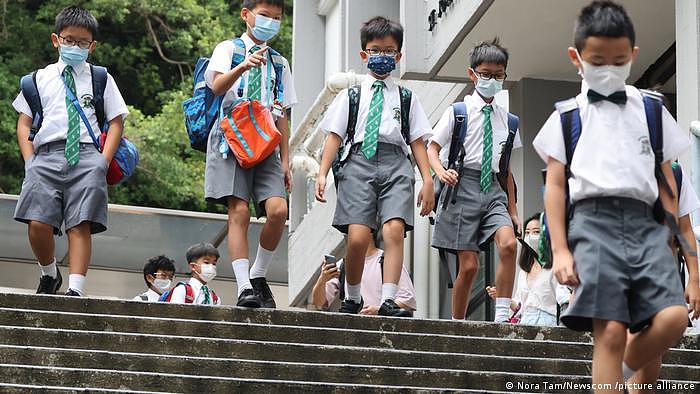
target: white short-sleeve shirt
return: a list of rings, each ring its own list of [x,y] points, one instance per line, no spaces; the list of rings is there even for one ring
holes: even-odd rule
[[[43,112],[43,119],[42,124],[33,142],[35,150],[42,145],[55,141],[66,140],[68,129],[68,114],[66,104],[66,89],[61,75],[67,65],[61,59],[36,72],[36,80]],[[83,110],[95,134],[99,138],[100,128],[98,124],[96,114],[91,101],[93,97],[92,82],[92,77],[89,64],[85,62],[74,68],[73,73],[77,96]],[[112,76],[108,75],[104,96],[104,109],[107,122],[119,116],[126,117],[128,110]],[[18,113],[23,113],[32,118],[32,112],[23,94],[20,92],[14,101],[13,106]],[[82,119],[80,119],[80,142],[89,143],[93,142]]]
[[[401,104],[399,87],[391,77],[384,79],[385,85],[383,92],[383,105],[381,121],[379,128],[379,142],[393,144],[402,147],[403,151],[408,154],[408,147],[401,133]],[[319,129],[326,133],[335,133],[345,141],[348,120],[349,106],[348,90],[345,89],[339,92],[329,107],[324,118],[319,125]],[[372,87],[376,79],[368,74],[361,85],[360,99],[354,137],[352,142],[347,141],[349,145],[360,143],[364,140],[367,116],[374,91]],[[412,94],[409,118],[409,142],[413,142],[421,138],[426,141],[430,138],[431,132],[430,123],[416,94]],[[345,149],[343,160],[350,150]]]
[[[582,93],[575,97],[580,110],[582,130],[570,167],[571,177],[568,182],[572,203],[588,198],[601,197],[623,197],[641,200],[652,206],[658,197],[657,181],[654,174],[655,159],[650,140],[641,92],[633,86],[626,86],[627,102],[624,106],[605,101],[589,104],[586,96],[588,89],[584,81],[582,85]],[[539,132],[533,142],[534,149],[546,163],[550,157],[566,165],[565,147],[559,111],[554,111]],[[688,148],[688,136],[684,134],[668,111],[664,107],[662,114],[663,142],[664,161],[675,159]]]
[[[700,209],[700,200],[699,200],[696,192],[689,179],[689,174],[684,173],[682,179],[682,184],[680,187],[680,193],[678,207],[678,216],[681,217],[685,216],[699,209]]]
[[[207,69],[205,72],[205,81],[211,89],[216,73],[225,73],[231,70],[233,56],[236,46],[232,39],[219,43],[216,47],[212,55]],[[281,57],[281,63],[283,66],[282,78],[283,88],[283,100],[281,103],[284,108],[290,108],[298,102],[292,76],[288,62],[285,57]],[[246,81],[243,92],[243,97],[247,97],[247,93],[249,84],[247,83],[249,71],[246,71],[231,87],[225,94],[222,105],[225,107],[232,103],[239,98],[238,93],[238,89],[243,78]],[[262,65],[261,92],[261,102],[268,103],[270,91],[268,87],[268,81],[270,77],[274,81],[275,76],[274,69],[270,70],[271,74],[268,74],[268,69],[267,65]],[[256,45],[250,37],[245,33],[240,37],[245,44],[246,50],[246,56],[250,56],[250,50]]]
[[[194,296],[193,304],[199,305],[203,304],[205,299],[205,295],[202,291],[203,283],[198,280],[194,278],[191,278],[188,283],[192,288]],[[172,294],[170,302],[173,303],[184,304],[185,302],[186,291],[185,286],[177,286],[172,290]],[[212,305],[221,305],[221,300],[220,298]],[[214,290],[209,287],[210,291]],[[212,298],[212,302],[214,302],[213,297]]]
[[[488,103],[475,91],[472,95],[465,96],[464,101],[467,107],[468,120],[467,133],[464,140],[465,157],[463,163],[465,168],[480,170],[483,152],[483,135],[484,117],[483,109]],[[492,105],[493,111],[491,115],[493,151],[492,156],[492,168],[495,173],[499,171],[498,166],[503,146],[507,139],[509,133],[507,120],[508,112],[494,101]],[[441,148],[439,156],[443,166],[447,166],[453,131],[455,123],[453,107],[450,105],[445,111],[440,119],[433,129],[433,135],[431,141],[437,143]],[[517,130],[512,149],[518,149],[522,147],[519,131]]]
[[[132,300],[136,301],[151,302],[158,302],[160,295],[152,289],[149,288],[147,291],[139,295],[135,296]],[[146,298],[146,300],[143,299],[144,295]]]

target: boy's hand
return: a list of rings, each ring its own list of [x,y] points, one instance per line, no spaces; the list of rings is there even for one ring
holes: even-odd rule
[[[325,196],[326,180],[326,176],[321,175],[320,173],[317,177],[315,188],[315,197],[317,201],[324,203],[326,202]]]
[[[438,173],[438,177],[440,181],[444,183],[454,187],[457,184],[459,176],[457,172],[453,169],[449,169],[447,170],[443,170],[439,172]]]
[[[435,193],[431,179],[424,182],[424,183],[418,196],[417,206],[421,206],[420,216],[426,216],[434,209],[435,205]]]
[[[242,65],[246,71],[252,69],[250,68],[259,67],[267,63],[267,58],[265,54],[269,47],[265,46],[260,49],[256,51],[249,56],[243,61]]]
[[[288,193],[292,192],[293,185],[292,176],[288,162],[282,162],[282,167],[284,175],[284,179],[285,187]]]
[[[576,286],[579,284],[579,279],[576,272],[573,256],[569,250],[564,250],[553,255],[553,267],[552,269],[559,283],[563,285]]]
[[[685,298],[689,306],[689,312],[694,312],[692,318],[694,320],[700,318],[700,286],[698,281],[689,281],[686,287],[685,292]]]
[[[497,296],[496,289],[496,287],[492,286],[487,286],[486,289],[485,289],[489,297],[495,300]]]
[[[521,238],[522,238],[523,233],[522,232],[522,224],[517,213],[511,215],[511,219],[513,224],[514,230],[516,237]]]

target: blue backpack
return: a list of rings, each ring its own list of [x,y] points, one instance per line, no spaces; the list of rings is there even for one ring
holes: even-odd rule
[[[565,175],[567,180],[566,184],[565,201],[566,211],[565,222],[567,226],[572,214],[568,181],[571,176],[570,168],[574,153],[582,132],[582,127],[579,108],[575,97],[564,101],[556,102],[555,107],[560,115],[566,156]],[[671,195],[675,195],[666,180],[661,168],[663,161],[662,95],[656,92],[645,90],[640,90],[642,95],[650,142],[655,158],[655,176],[662,188],[666,189]],[[654,218],[661,223],[667,222],[673,235],[677,238],[679,243],[684,249],[689,250],[689,246],[684,237],[680,236],[680,231],[675,221],[663,207],[660,198],[654,204]],[[541,232],[540,251],[545,253],[544,258],[551,261],[551,239],[546,214],[542,216],[544,225]],[[680,183],[676,189],[680,192]]]
[[[104,98],[108,77],[107,68],[100,66],[90,65],[92,88],[93,94],[92,103],[101,133],[100,137],[96,136],[77,99],[68,88],[66,91],[81,117],[96,148],[101,152],[109,126],[104,109]],[[124,137],[122,137],[107,174],[107,183],[111,185],[123,182],[133,174],[140,160],[138,149],[133,143]],[[33,142],[43,123],[43,109],[36,81],[36,71],[22,77],[20,83],[20,89],[31,110],[33,118],[28,139]]]
[[[219,118],[219,114],[224,96],[216,96],[212,90],[207,86],[204,76],[209,64],[210,58],[200,57],[196,64],[193,79],[193,97],[183,102],[183,109],[185,117],[185,123],[191,147],[196,150],[206,152],[209,134]],[[275,74],[275,81],[274,86],[268,88],[274,89],[275,98],[279,103],[283,101],[284,89],[282,79],[284,67],[283,57],[276,51],[268,46],[268,61],[272,62]],[[232,39],[234,50],[231,66],[232,70],[246,59],[247,52],[245,44],[241,38]],[[241,78],[238,90],[238,96],[243,97],[245,78]]]

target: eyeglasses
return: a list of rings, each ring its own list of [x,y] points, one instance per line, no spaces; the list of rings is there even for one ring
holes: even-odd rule
[[[479,78],[487,80],[492,79],[494,79],[500,82],[503,82],[507,77],[507,73],[503,73],[493,74],[486,72],[480,72],[472,69],[472,70]]]
[[[58,35],[58,36],[66,46],[77,46],[82,49],[89,49],[89,48],[94,41],[73,40],[72,38],[68,38]]]
[[[374,48],[370,48],[363,51],[366,53],[371,56],[385,55],[393,57],[399,54],[399,53],[400,52],[395,49],[391,48],[384,49]]]

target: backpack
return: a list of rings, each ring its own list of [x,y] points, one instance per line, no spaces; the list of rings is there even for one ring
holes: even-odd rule
[[[580,113],[576,97],[555,103],[555,108],[559,112],[565,147],[566,160],[565,171],[566,181],[565,204],[565,224],[567,227],[572,215],[568,180],[571,176],[571,164],[573,156],[582,132]],[[640,89],[642,96],[649,134],[649,138],[655,158],[654,174],[661,187],[677,199],[680,193],[676,196],[671,189],[661,169],[663,161],[663,139],[662,116],[663,103],[661,94],[652,91]],[[693,252],[684,237],[682,237],[678,225],[669,212],[664,209],[661,202],[659,189],[659,197],[654,205],[654,217],[660,223],[666,223],[670,228],[672,235],[683,249]],[[545,248],[546,256],[551,259],[551,239],[548,229],[546,213],[541,223],[545,224],[541,232],[541,248]],[[678,183],[677,191],[680,191],[680,183]],[[679,178],[674,174],[677,183]]]
[[[336,179],[335,186],[337,191],[338,185],[337,178],[337,174],[344,164],[345,160],[343,160],[345,149],[349,149],[354,139],[361,95],[361,85],[355,85],[347,89],[349,104],[348,119],[346,129],[346,135],[342,146],[332,164],[331,168]],[[411,90],[399,85],[400,101],[400,113],[401,133],[406,144],[410,146],[410,114],[412,95]]]
[[[196,150],[206,153],[209,134],[219,117],[219,114],[224,96],[216,96],[206,83],[205,78],[205,72],[208,67],[210,59],[206,57],[200,57],[196,64],[193,77],[193,96],[182,103],[185,120],[185,124],[191,147]],[[284,66],[283,57],[276,51],[268,46],[267,52],[272,63],[275,76],[274,91],[276,100],[282,103],[284,91],[282,77]],[[245,44],[241,38],[236,38],[232,40],[234,44],[234,51],[231,66],[232,70],[246,59],[247,52]],[[241,78],[238,90],[238,96],[243,97],[245,78]]]
[[[452,104],[454,119],[454,126],[451,138],[450,150],[448,156],[448,169],[453,169],[461,171],[461,166],[465,155],[463,144],[467,134],[468,128],[468,115],[466,103],[462,101]],[[515,137],[519,127],[519,117],[509,112],[507,115],[508,136],[502,148],[501,155],[499,161],[499,172],[497,176],[498,181],[504,191],[508,192],[507,185],[508,171],[510,164],[510,160]],[[433,181],[435,192],[435,201],[438,202],[444,186],[437,176],[433,175]],[[450,199],[446,198],[443,202],[443,210]],[[517,203],[517,187],[513,196]],[[437,212],[437,203],[433,210]]]
[[[183,282],[178,282],[175,286],[163,294],[159,297],[158,302],[169,302],[171,301],[173,290],[182,284],[185,288],[185,303],[190,304],[194,303],[194,292],[192,287],[189,283]],[[218,304],[219,299],[213,289],[210,289],[211,294],[212,298],[212,305]]]
[[[76,108],[96,148],[101,152],[107,137],[107,132],[109,127],[104,110],[104,98],[108,77],[108,73],[105,67],[90,64],[92,87],[93,94],[92,103],[101,133],[99,140],[95,135],[90,124],[72,91],[66,88],[66,92]],[[113,159],[109,165],[106,178],[109,185],[114,185],[125,181],[133,174],[140,160],[138,150],[134,144],[125,137],[122,137]],[[20,81],[21,91],[31,110],[33,118],[29,136],[30,141],[34,140],[41,127],[43,120],[43,109],[36,81],[36,71],[22,77]]]

